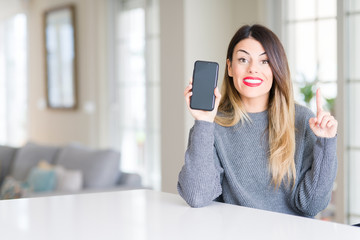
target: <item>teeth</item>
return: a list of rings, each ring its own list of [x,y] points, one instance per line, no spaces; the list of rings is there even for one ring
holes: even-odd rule
[[[251,79],[246,79],[244,81],[249,83],[258,84],[256,83],[261,83],[261,80]]]

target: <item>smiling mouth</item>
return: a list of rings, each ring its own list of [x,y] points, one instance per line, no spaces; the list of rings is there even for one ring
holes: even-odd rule
[[[243,79],[243,83],[247,86],[252,87],[256,87],[261,85],[263,81],[261,78],[253,77],[247,77]]]

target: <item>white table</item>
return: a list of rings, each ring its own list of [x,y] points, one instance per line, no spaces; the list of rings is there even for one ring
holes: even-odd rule
[[[125,191],[48,197],[0,201],[0,239],[26,239],[43,240],[54,239],[69,240],[73,239],[82,240],[98,239],[103,240],[152,239],[156,240],[191,239],[214,239],[218,240],[231,239],[274,239],[279,240],[314,239],[318,240],[329,239],[343,240],[348,239],[360,240],[360,228],[339,224],[253,209],[220,203],[214,203],[207,207],[195,209],[188,206],[178,195],[147,190]]]

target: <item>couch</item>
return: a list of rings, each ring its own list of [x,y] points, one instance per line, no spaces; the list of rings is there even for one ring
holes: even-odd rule
[[[0,145],[0,199],[43,196],[101,191],[122,190],[142,188],[140,175],[135,173],[128,173],[120,170],[120,152],[110,149],[92,149],[76,143],[60,146],[43,145],[32,142],[29,142],[21,148]]]

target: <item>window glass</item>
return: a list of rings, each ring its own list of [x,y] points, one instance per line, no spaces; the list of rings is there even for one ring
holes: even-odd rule
[[[18,14],[13,17],[4,21],[0,22],[0,144],[4,144],[16,146],[20,146],[25,143],[27,134],[27,127],[26,123],[27,119],[27,29],[26,31],[27,20],[25,14]]]
[[[161,184],[160,179],[160,98],[159,47],[160,46],[158,20],[158,7],[156,0],[151,1],[139,0],[118,0],[119,9],[116,15],[115,38],[116,57],[115,72],[115,76],[110,84],[111,86],[112,106],[110,110],[110,138],[114,148],[119,149],[122,155],[121,166],[121,170],[129,172],[137,172],[141,174],[144,185],[155,189],[159,189]]]
[[[360,32],[359,28],[360,24],[360,1],[350,0],[345,2],[349,8],[346,10],[347,14],[345,14],[346,30],[345,40],[346,60],[345,68],[346,76],[345,94],[346,106],[346,120],[345,124],[346,132],[346,147],[348,167],[348,187],[348,196],[349,201],[348,208],[348,220],[350,224],[359,223],[360,209],[360,191],[358,187],[360,183],[359,173],[360,171],[360,129],[359,125],[360,117],[360,99],[359,95],[360,89],[360,71],[359,67],[360,61],[359,55],[360,51],[359,43],[360,39]]]
[[[318,0],[317,3],[317,7],[318,17],[322,18],[325,17],[331,17],[336,16],[337,7],[336,6],[337,3],[336,0]]]
[[[287,53],[293,81],[294,85],[294,92],[295,100],[310,107],[314,111],[316,111],[315,91],[319,87],[324,88],[322,92],[326,101],[330,108],[334,108],[333,102],[337,95],[336,85],[337,75],[337,34],[336,11],[336,0],[327,1],[329,5],[326,10],[322,9],[326,3],[320,0],[303,1],[299,0],[288,1],[288,16],[285,22]],[[333,81],[333,84],[328,83]],[[332,111],[335,109],[328,109]]]
[[[360,81],[352,83],[348,83],[347,92],[347,101],[346,105],[348,106],[347,113],[348,111],[348,129],[349,143],[348,143],[350,147],[360,148],[360,124],[359,126],[360,120]]]
[[[331,112],[333,114],[332,115],[336,116],[335,107],[335,100],[337,96],[337,83],[335,82],[319,82],[317,86],[321,89],[322,100],[323,108],[327,111]],[[312,104],[312,108],[315,109],[316,109],[316,98],[314,97]]]
[[[122,169],[126,171],[138,171],[138,165],[143,163],[144,151],[146,107],[145,108],[146,92],[146,88],[145,83],[146,79],[145,70],[145,12],[144,7],[126,10],[120,12],[119,40],[118,51],[118,56],[119,62],[117,83],[119,83],[117,91],[119,101],[117,104],[121,105],[123,116],[119,119],[121,126],[120,139],[121,137]],[[132,161],[127,161],[127,159],[132,159]]]
[[[360,53],[360,48],[359,44],[360,40],[360,14],[356,14],[358,15],[353,15],[349,16],[348,33],[348,39],[349,43],[348,45],[349,49],[348,51],[349,57],[348,55],[349,61],[349,78],[352,80],[360,80],[360,57],[359,59]]]
[[[288,3],[288,20],[299,20],[310,19],[315,18],[316,14],[316,1],[312,0],[289,0]]]
[[[331,81],[336,82],[337,78],[337,35],[336,19],[326,19],[318,22],[317,35],[318,35],[317,39],[318,63],[318,78],[322,81]]]
[[[348,7],[349,12],[355,12],[360,11],[360,0],[348,0],[349,4],[349,9]]]
[[[349,192],[351,192],[350,196],[349,197],[349,209],[350,215],[360,216],[360,192],[358,188],[359,188],[360,182],[360,150],[354,150],[349,152],[349,167],[348,165],[349,177],[348,181],[349,183]]]
[[[294,65],[294,69],[293,76],[294,74],[297,81],[314,81],[316,77],[317,67],[316,52],[317,54],[316,43],[316,27],[315,23],[311,22],[300,22],[295,24],[294,23],[295,42],[294,46],[293,53],[295,57],[295,61],[288,64]]]

